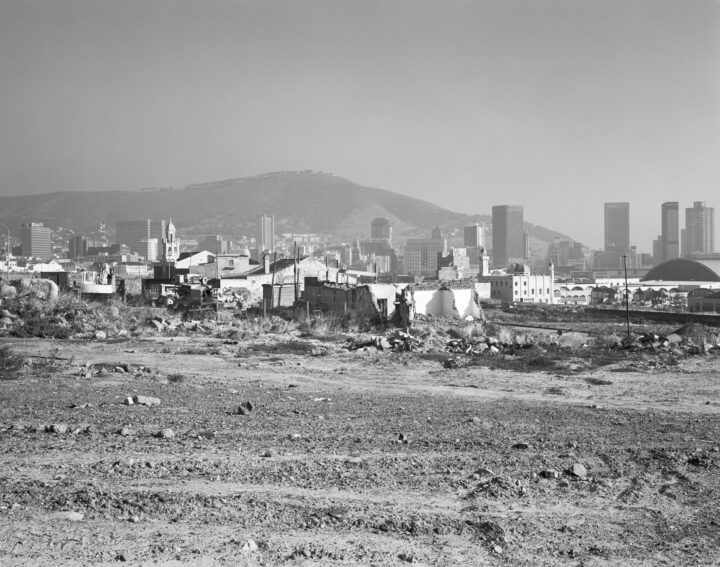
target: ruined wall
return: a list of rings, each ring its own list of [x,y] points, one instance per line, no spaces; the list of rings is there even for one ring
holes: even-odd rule
[[[398,294],[410,284],[405,283],[401,283],[399,284],[369,284],[366,286],[375,298],[375,305],[377,305],[377,300],[384,299],[387,301],[387,316],[391,318],[395,310],[395,306],[394,302],[397,294]]]
[[[474,284],[475,291],[480,299],[491,299],[491,286],[490,282],[479,282]]]
[[[463,318],[469,315],[476,317],[480,317],[480,311],[475,301],[476,294],[475,289],[457,289],[453,290],[440,289],[436,290],[415,290],[413,294],[415,305],[415,313],[421,315],[438,315],[459,317]]]

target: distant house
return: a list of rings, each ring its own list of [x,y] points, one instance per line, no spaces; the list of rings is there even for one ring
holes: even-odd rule
[[[701,288],[689,292],[687,298],[687,309],[691,312],[703,312],[720,313],[720,292]]]
[[[294,258],[283,258],[271,263],[270,254],[265,254],[262,264],[253,267],[243,274],[226,277],[220,276],[216,283],[221,289],[242,289],[250,291],[250,303],[258,303],[263,299],[263,284],[272,284],[291,287],[297,282],[299,294],[304,288],[304,278],[309,277],[314,277],[321,281],[326,281],[351,284],[357,283],[357,278],[348,274],[343,270],[327,265],[321,261],[311,257],[301,258],[297,263],[297,273]]]

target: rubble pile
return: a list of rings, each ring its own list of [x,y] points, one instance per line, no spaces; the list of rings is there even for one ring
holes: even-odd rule
[[[690,333],[686,332],[681,334],[681,330],[691,326],[687,325],[674,333],[664,336],[651,333],[645,333],[637,337],[627,336],[620,340],[614,347],[632,351],[649,351],[661,353],[669,353],[679,356],[706,354],[720,354],[720,347],[717,343],[717,335],[698,329],[698,324],[691,324],[694,330]]]
[[[374,348],[379,351],[391,351],[395,352],[410,351],[418,351],[422,352],[424,344],[421,339],[403,331],[396,331],[389,336],[379,335],[373,335],[347,339],[348,343],[346,347],[349,350],[354,351],[362,349]]]

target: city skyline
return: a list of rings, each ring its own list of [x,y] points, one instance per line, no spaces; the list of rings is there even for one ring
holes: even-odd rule
[[[0,195],[70,190],[116,190],[174,186],[254,175],[268,171],[312,169],[331,172],[362,184],[424,199],[458,212],[488,214],[497,200],[524,204],[526,218],[596,248],[602,248],[602,218],[596,212],[603,202],[631,201],[632,242],[645,251],[660,231],[657,215],[644,215],[643,207],[674,200],[682,193],[710,203],[720,183],[720,120],[718,113],[720,47],[717,41],[720,7],[716,2],[614,1],[598,3],[551,0],[536,2],[383,2],[363,0],[356,3],[210,0],[201,4],[182,0],[136,3],[68,1],[0,2],[0,70],[3,74]]]

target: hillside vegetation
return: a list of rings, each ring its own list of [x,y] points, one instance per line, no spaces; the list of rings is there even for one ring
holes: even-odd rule
[[[148,218],[170,218],[185,232],[227,234],[254,233],[254,214],[268,212],[275,215],[278,232],[311,232],[331,234],[337,240],[349,240],[356,235],[367,236],[371,219],[381,215],[392,220],[397,237],[427,237],[436,224],[444,230],[452,230],[474,222],[490,222],[490,216],[457,213],[425,201],[386,190],[361,186],[341,177],[309,172],[283,172],[193,185],[180,189],[159,189],[139,191],[60,192],[40,195],[0,197],[0,220],[18,231],[22,222],[42,222],[51,227],[64,227],[82,231],[104,219],[111,229],[117,219]],[[567,238],[554,231],[527,223],[532,237],[545,242],[557,236]]]

